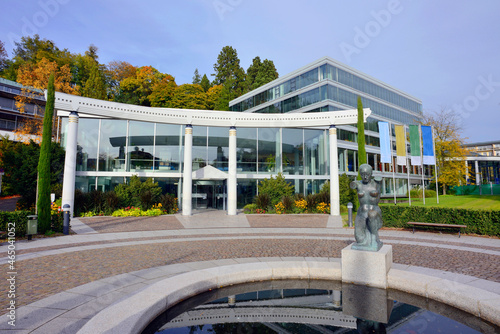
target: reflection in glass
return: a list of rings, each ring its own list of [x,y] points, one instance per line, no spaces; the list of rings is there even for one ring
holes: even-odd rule
[[[304,129],[304,143],[305,147],[304,154],[304,175],[324,175],[326,172],[326,166],[325,143],[325,130],[312,130]]]
[[[224,171],[228,171],[229,143],[229,128],[221,127],[210,127],[208,130],[208,163],[212,166]]]
[[[128,159],[129,171],[151,170],[153,169],[154,153],[154,123],[134,121],[130,121],[129,124],[128,151]]]
[[[193,144],[192,151],[193,171],[197,170],[206,166],[207,164],[207,127],[203,126],[193,126]]]
[[[102,119],[101,122],[99,148],[99,171],[125,171],[125,154],[126,144],[127,124],[127,120],[120,120]]]
[[[125,182],[126,178],[124,177],[114,177],[104,176],[101,176],[97,177],[97,189],[103,192],[113,190],[117,185],[122,184]]]
[[[156,126],[155,149],[155,170],[162,172],[179,172],[182,157],[183,137],[183,126],[172,124],[162,124],[158,123]]]
[[[257,128],[237,128],[237,171],[253,172],[257,172]]]
[[[295,129],[283,128],[282,131],[283,132],[282,137],[283,142],[282,146],[283,160],[283,173],[286,174],[300,175],[303,174],[303,152],[304,148],[303,141],[303,129]]]
[[[258,130],[258,168],[259,172],[269,172],[271,173],[280,171],[281,163],[280,151],[281,146],[280,133],[280,128],[262,128]]]
[[[98,144],[99,123],[99,119],[81,118],[80,117],[78,127],[77,149],[76,164],[76,171],[96,171],[97,150]]]

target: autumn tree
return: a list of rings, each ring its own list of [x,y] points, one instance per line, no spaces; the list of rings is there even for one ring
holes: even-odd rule
[[[26,103],[37,103],[36,96],[43,96],[44,89],[48,86],[48,81],[50,73],[54,73],[54,86],[57,91],[70,94],[78,94],[78,91],[71,85],[72,76],[69,65],[63,65],[61,68],[55,61],[50,61],[44,57],[37,63],[26,63],[18,69],[18,82],[24,86],[21,90],[21,94],[16,96],[16,107],[22,114],[25,110]],[[15,131],[15,135],[21,140],[28,137],[24,135],[40,135],[41,126],[41,117],[36,117],[27,122]]]
[[[201,84],[201,77],[199,73],[197,68],[196,67],[192,80],[192,84]]]
[[[207,92],[212,86],[212,85],[209,80],[205,73],[201,80],[200,84],[205,92]]]
[[[207,109],[206,102],[206,95],[201,86],[197,84],[184,84],[177,87],[174,92],[171,102],[171,108],[194,109]]]
[[[150,102],[152,107],[172,107],[172,100],[175,91],[177,87],[174,77],[166,73],[163,78],[153,87],[152,92],[149,97]]]
[[[216,85],[214,86],[209,88],[207,92],[206,93],[206,105],[208,110],[216,110],[217,108],[218,103],[223,88],[222,85]]]
[[[120,93],[114,98],[118,102],[147,106],[151,106],[150,96],[153,90],[153,87],[161,81],[164,75],[152,66],[144,66],[137,69],[135,75],[124,79],[120,83]]]
[[[118,96],[120,92],[120,82],[125,79],[136,75],[137,68],[129,63],[125,61],[111,61],[107,66],[106,70],[105,75],[107,79],[109,91],[109,95],[110,99],[114,100]]]
[[[8,71],[10,74],[8,78],[9,80],[18,81],[17,76],[21,67],[27,64],[37,64],[43,59],[57,63],[58,67],[61,67],[65,65],[72,66],[74,56],[66,49],[59,49],[52,40],[45,39],[41,39],[39,35],[35,34],[33,37],[27,36],[21,38],[21,41],[15,43],[15,48],[13,54],[13,58]]]
[[[465,182],[468,176],[465,162],[466,160],[467,150],[463,147],[464,138],[461,137],[463,130],[461,126],[461,118],[454,110],[443,108],[439,111],[431,114],[425,113],[422,125],[432,126],[434,130],[435,142],[435,151],[437,168],[438,180],[443,189],[443,195],[446,195],[446,188],[459,185]]]

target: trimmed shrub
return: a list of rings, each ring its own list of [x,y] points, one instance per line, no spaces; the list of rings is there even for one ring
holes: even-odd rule
[[[243,207],[243,212],[247,214],[250,213],[254,213],[258,208],[257,204],[253,203],[249,204],[248,204]]]
[[[274,179],[272,176],[268,179],[265,179],[259,182],[258,187],[258,194],[265,194],[269,195],[271,203],[269,203],[273,206],[280,202],[284,196],[292,196],[294,192],[294,186],[286,180],[282,174],[278,172],[278,174]]]
[[[477,210],[450,208],[428,207],[421,207],[385,206],[381,206],[383,222],[385,227],[397,227],[401,228],[410,227],[406,223],[411,221],[418,222],[449,224],[461,224],[467,226],[465,233],[494,236],[500,237],[500,211],[484,210]],[[428,229],[437,229],[429,227]]]
[[[8,212],[0,211],[0,231],[9,232],[7,231],[14,226],[10,225],[9,227],[9,223],[14,224],[15,230],[15,237],[18,238],[26,237],[28,216],[35,214],[31,211],[24,210],[20,211]],[[55,232],[62,232],[63,228],[63,217],[62,212],[51,215],[51,225],[49,229]],[[38,233],[45,233],[45,231],[41,231],[38,225]]]
[[[143,183],[137,175],[133,175],[129,180],[128,184],[121,184],[116,187],[115,191],[120,201],[121,206],[124,207],[133,206],[137,207],[142,206],[141,196],[148,191],[152,194],[149,195],[145,195],[144,199],[148,197],[152,198],[147,202],[153,203],[157,203],[162,191],[160,187],[150,178],[146,179]]]

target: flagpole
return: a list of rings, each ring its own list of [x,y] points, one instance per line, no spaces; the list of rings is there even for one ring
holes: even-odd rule
[[[404,127],[404,131],[405,147],[405,152],[407,156],[406,163],[407,172],[408,186],[409,205],[410,207],[411,205],[411,200],[410,185],[410,181],[409,164],[409,159],[407,154],[406,145],[406,127]]]
[[[392,142],[392,124],[389,124],[389,131],[390,147],[390,151],[391,161],[393,176],[393,188],[394,198],[394,202],[395,206],[397,204],[396,197],[396,193],[395,174],[394,159],[393,154],[392,147],[393,149]]]
[[[423,155],[422,151],[423,147],[423,141],[421,136],[422,134],[421,129],[421,125],[419,125],[419,134],[421,141],[422,145],[420,145],[421,157],[421,173],[422,179],[423,203],[425,206],[425,189],[424,174],[424,170]]]
[[[439,204],[439,198],[438,185],[437,166],[437,157],[435,149],[435,142],[434,129],[432,126],[433,149],[433,151],[435,162],[434,167],[435,165],[435,171],[436,189],[436,194],[437,204]]]

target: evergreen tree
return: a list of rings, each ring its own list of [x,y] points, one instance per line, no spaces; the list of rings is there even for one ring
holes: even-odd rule
[[[240,62],[236,50],[229,46],[224,46],[218,57],[217,62],[214,66],[215,74],[213,74],[215,78],[213,83],[216,85],[221,84],[223,85],[223,94],[222,92],[218,110],[228,110],[229,108],[228,102],[233,99],[240,96],[246,91],[245,84],[245,70],[240,66]]]
[[[358,117],[358,121],[357,125],[358,133],[358,166],[360,166],[367,163],[367,158],[365,146],[364,122],[364,117],[362,101],[360,96],[359,95],[357,101]],[[374,167],[373,165],[372,168]]]
[[[253,89],[255,89],[268,83],[278,78],[280,76],[279,75],[272,60],[265,59],[262,63],[260,67],[254,83],[253,85]]]
[[[50,190],[51,176],[50,165],[51,167],[51,151],[52,129],[52,122],[55,98],[54,77],[54,73],[51,73],[49,78],[47,98],[43,124],[43,132],[38,167],[38,199],[37,203],[38,221],[41,234],[49,230],[51,226]]]
[[[197,68],[196,67],[194,74],[192,84],[201,84],[201,77],[199,73]]]
[[[200,84],[205,92],[207,92],[212,86],[212,85],[209,80],[205,73],[201,80]]]
[[[98,99],[102,99],[103,101],[107,97],[105,84],[104,79],[100,71],[96,62],[94,62],[90,70],[90,74],[88,78],[82,91],[82,96]]]
[[[259,55],[252,60],[252,64],[248,67],[247,72],[246,78],[247,88],[250,91],[256,88],[253,87],[253,86],[260,69],[260,68],[262,64]]]

